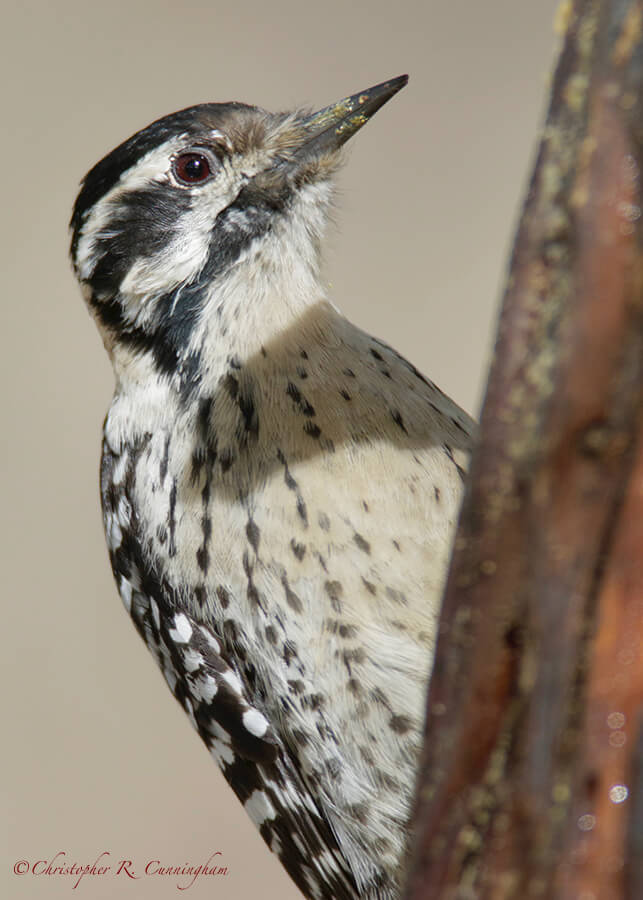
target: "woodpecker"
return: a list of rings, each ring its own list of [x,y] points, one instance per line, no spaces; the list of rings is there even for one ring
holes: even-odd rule
[[[408,81],[403,75],[313,113],[300,110],[276,114],[238,102],[201,104],[161,118],[128,139],[93,167],[81,184],[70,224],[72,264],[113,365],[116,389],[104,425],[100,484],[104,525],[113,572],[122,601],[170,687],[263,837],[308,898],[398,898],[440,601],[475,423],[462,410],[393,349],[351,324],[328,299],[320,271],[321,247],[344,143]]]

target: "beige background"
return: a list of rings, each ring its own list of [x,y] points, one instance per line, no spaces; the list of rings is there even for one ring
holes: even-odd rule
[[[111,393],[111,369],[67,264],[67,222],[79,179],[94,162],[124,138],[163,113],[200,101],[238,99],[277,109],[297,104],[320,106],[407,70],[412,81],[355,139],[341,180],[342,206],[328,244],[328,274],[334,300],[360,325],[393,344],[471,411],[477,411],[502,273],[534,146],[555,41],[551,24],[557,0],[412,0],[314,4],[284,0],[140,2],[126,0],[3,3],[2,197],[3,315],[2,551],[3,555],[3,809],[6,815],[0,896],[14,898],[177,898],[175,879],[85,878],[74,893],[71,878],[13,876],[15,861],[44,859],[65,850],[69,861],[89,862],[106,850],[112,865],[125,856],[140,869],[151,858],[170,864],[197,863],[219,849],[230,875],[197,882],[189,897],[296,898],[298,893],[265,848],[179,709],[123,611],[109,572],[99,512],[97,474],[101,422]]]

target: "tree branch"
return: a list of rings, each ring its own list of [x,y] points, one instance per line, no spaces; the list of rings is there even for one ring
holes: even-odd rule
[[[414,821],[415,835],[406,900],[457,898],[642,898],[643,892],[643,231],[640,212],[643,153],[643,0],[575,0],[566,4],[567,32],[553,84],[550,108],[513,253],[481,425],[444,600],[437,651],[428,699],[427,724]]]

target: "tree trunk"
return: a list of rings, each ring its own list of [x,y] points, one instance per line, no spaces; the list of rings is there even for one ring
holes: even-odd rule
[[[643,0],[570,0],[561,7],[567,30],[554,81],[549,112],[513,253],[481,424],[446,590],[428,706],[425,740],[414,820],[416,837],[410,861],[406,900],[545,898],[549,900],[643,900],[643,224],[641,220],[643,147]]]

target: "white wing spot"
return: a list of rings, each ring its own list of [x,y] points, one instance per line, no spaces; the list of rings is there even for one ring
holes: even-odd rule
[[[257,710],[252,708],[244,712],[242,719],[243,725],[250,734],[260,738],[264,736],[269,726],[269,721]]]
[[[128,613],[132,612],[131,611],[132,589],[131,583],[122,577],[120,585],[120,594],[124,605]]]
[[[232,671],[227,671],[222,674],[222,678],[227,682],[230,687],[237,695],[241,696],[242,692],[242,685],[240,680],[238,676]]]
[[[150,597],[150,607],[152,612],[153,618],[158,630],[160,627],[160,615],[157,603],[156,602],[153,597]]]
[[[190,649],[186,649],[183,654],[183,660],[187,673],[192,672],[198,669],[204,662],[203,656],[197,651]]]
[[[204,675],[193,682],[193,692],[196,697],[207,703],[210,703],[216,694],[218,689],[215,679],[208,675]]]
[[[221,742],[228,745],[231,744],[231,738],[228,732],[224,729],[216,722],[211,722],[209,729],[211,734],[214,740]]]
[[[205,638],[210,647],[218,654],[220,654],[220,646],[218,642],[207,628],[199,626],[200,630]]]
[[[192,635],[192,628],[189,621],[185,615],[182,613],[175,616],[175,629],[170,631],[172,638],[179,643],[187,643],[190,639]]]
[[[320,891],[318,884],[318,880],[311,870],[308,866],[302,865],[301,871],[309,887],[310,896],[315,900],[323,900],[323,896]]]
[[[114,551],[119,547],[122,541],[122,532],[119,524],[117,521],[115,516],[110,516],[107,526],[107,539],[110,550]]]
[[[112,474],[112,478],[113,484],[117,486],[121,484],[127,468],[128,458],[128,454],[124,451],[114,466]]]
[[[276,818],[277,813],[264,791],[254,790],[244,805],[246,811],[255,825],[260,826],[265,822]]]
[[[307,855],[307,850],[302,840],[295,830],[291,834],[291,838],[301,853],[305,856]]]
[[[222,768],[234,762],[234,754],[231,748],[215,738],[212,742],[210,749],[211,754],[219,766]]]
[[[273,834],[272,839],[270,845],[270,849],[273,853],[279,857],[281,854],[283,849],[279,838],[277,834]]]

